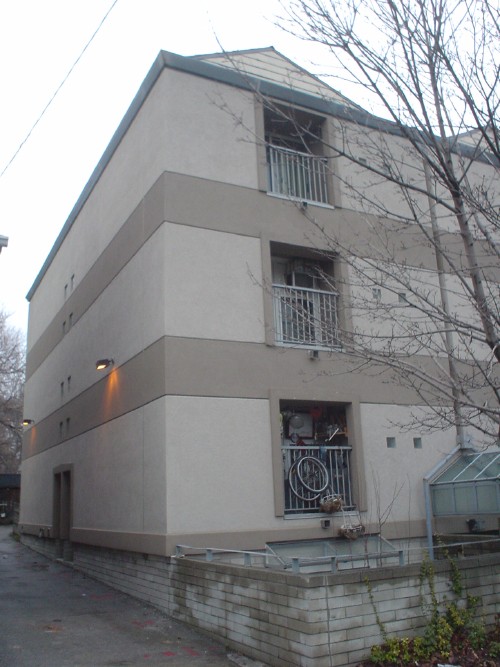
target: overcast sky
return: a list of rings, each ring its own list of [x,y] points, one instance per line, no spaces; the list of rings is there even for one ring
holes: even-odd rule
[[[306,68],[312,67],[312,53],[303,43],[288,36],[274,25],[279,11],[278,0],[254,0],[250,3],[233,0],[118,0],[94,39],[19,153],[0,179],[0,235],[9,236],[9,246],[0,254],[0,307],[11,313],[10,324],[26,329],[28,308],[25,297],[66,219],[160,49],[184,55],[190,55],[220,51],[219,42],[226,51],[273,46]],[[113,4],[115,0],[3,0],[0,4],[0,43],[2,104],[0,110],[0,173],[5,168]]]

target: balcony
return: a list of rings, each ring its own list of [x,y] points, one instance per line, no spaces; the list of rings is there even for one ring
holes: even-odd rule
[[[324,204],[328,204],[327,177],[327,163],[326,158],[272,145],[267,145],[267,152],[269,192],[303,201],[319,202]]]
[[[340,347],[340,339],[338,327],[338,296],[337,292],[294,287],[283,285],[273,285],[275,339],[278,344],[311,348],[331,349]]]
[[[351,510],[355,507],[353,502],[351,482],[350,460],[351,446],[335,446],[324,444],[307,445],[301,444],[300,446],[292,445],[282,446],[285,501],[285,516],[316,513],[321,512],[321,499],[330,494],[341,497],[343,510]],[[297,469],[301,459],[307,461],[312,459],[318,469],[309,469],[309,478],[305,480],[307,487],[303,486],[297,476]]]

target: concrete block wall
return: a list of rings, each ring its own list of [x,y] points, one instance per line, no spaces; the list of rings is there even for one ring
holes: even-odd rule
[[[55,559],[58,558],[58,545],[56,541],[47,537],[22,534],[20,536],[21,542],[36,552],[41,554],[51,559]]]
[[[178,619],[192,625],[217,638],[229,647],[274,667],[351,667],[368,656],[372,645],[382,641],[377,616],[383,622],[388,633],[404,636],[418,634],[425,624],[421,602],[420,565],[388,567],[320,574],[294,574],[288,571],[253,568],[219,562],[207,562],[187,558],[173,559],[108,550],[75,544],[73,549],[74,567],[120,590],[149,603]],[[488,554],[457,561],[467,592],[482,599],[481,613],[489,625],[493,624],[495,614],[500,612],[500,554]],[[453,598],[449,582],[449,565],[445,560],[434,563],[436,592],[440,600]]]

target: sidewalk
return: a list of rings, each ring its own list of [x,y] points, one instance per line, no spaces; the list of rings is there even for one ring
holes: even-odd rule
[[[223,646],[187,626],[177,622],[151,607],[89,578],[67,566],[50,560],[13,540],[10,526],[0,526],[0,666],[5,667],[97,667],[101,666],[182,667],[189,665],[195,667],[265,667],[259,663],[227,651]]]

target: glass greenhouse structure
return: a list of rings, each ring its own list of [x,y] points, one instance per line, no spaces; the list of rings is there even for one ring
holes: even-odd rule
[[[448,467],[444,470],[439,472],[430,483],[433,516],[467,515],[472,514],[500,514],[500,449],[481,452],[464,452]]]

